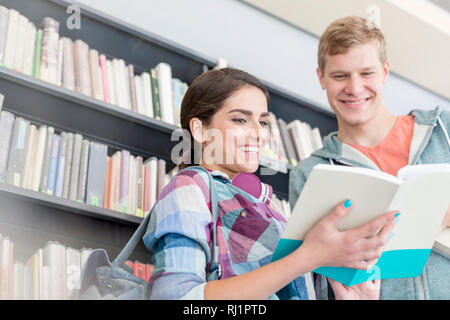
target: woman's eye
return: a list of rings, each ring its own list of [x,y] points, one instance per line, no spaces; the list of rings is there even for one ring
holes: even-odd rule
[[[246,123],[246,120],[242,118],[235,118],[231,120],[234,122],[242,123],[242,124]]]
[[[266,121],[260,121],[260,124],[264,127],[268,127],[269,125],[270,124]]]

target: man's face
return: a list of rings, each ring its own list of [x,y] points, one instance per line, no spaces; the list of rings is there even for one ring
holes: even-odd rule
[[[383,64],[380,62],[377,43],[374,41],[369,43],[351,48],[345,53],[326,57],[326,65],[323,75],[318,67],[317,72],[322,89],[326,90],[329,103],[331,107],[336,114],[340,126],[345,126],[349,125],[353,126],[363,124],[375,117],[383,108],[382,88],[387,79],[389,72],[389,62],[387,61]]]

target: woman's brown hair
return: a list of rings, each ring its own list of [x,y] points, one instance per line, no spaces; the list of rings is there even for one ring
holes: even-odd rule
[[[224,68],[222,69],[209,71],[197,77],[189,87],[182,101],[180,116],[181,127],[190,133],[191,145],[190,151],[188,155],[183,155],[184,161],[179,164],[179,170],[198,163],[199,159],[194,159],[194,143],[196,143],[193,138],[190,129],[190,120],[197,117],[205,126],[209,125],[213,116],[223,105],[226,100],[235,92],[245,86],[252,86],[260,89],[265,95],[269,103],[269,93],[265,86],[254,76],[244,71],[231,68]]]

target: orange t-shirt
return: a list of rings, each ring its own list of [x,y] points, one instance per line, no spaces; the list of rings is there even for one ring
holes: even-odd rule
[[[382,171],[393,175],[397,175],[397,171],[408,164],[410,146],[412,138],[414,125],[414,118],[411,114],[407,116],[399,116],[396,121],[393,128],[385,139],[380,142],[377,146],[372,148],[348,143],[351,146],[361,152],[374,162]]]

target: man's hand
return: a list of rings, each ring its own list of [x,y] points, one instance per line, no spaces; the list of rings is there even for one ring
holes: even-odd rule
[[[368,281],[360,284],[348,287],[332,279],[327,278],[331,285],[335,295],[336,300],[379,300],[380,294],[380,285],[381,281],[379,280]]]

